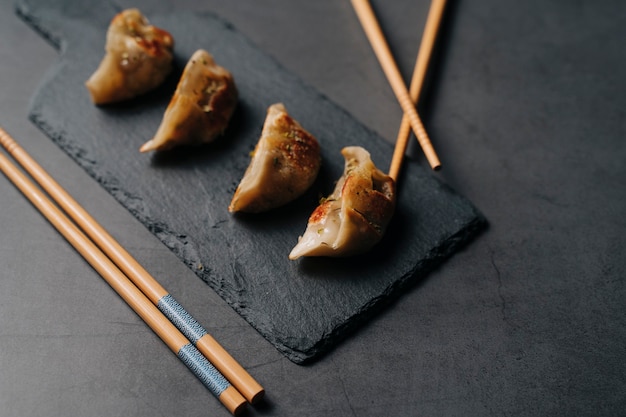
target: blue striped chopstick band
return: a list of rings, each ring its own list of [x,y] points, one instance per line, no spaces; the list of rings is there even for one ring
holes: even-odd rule
[[[185,345],[178,351],[177,355],[180,359],[200,380],[217,398],[231,385],[225,378],[191,343]]]
[[[207,331],[169,294],[167,294],[158,301],[157,307],[185,336],[189,340],[195,345],[199,339],[206,335]]]

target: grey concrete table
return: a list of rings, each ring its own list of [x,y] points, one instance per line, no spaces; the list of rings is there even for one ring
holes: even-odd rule
[[[267,388],[267,401],[248,414],[262,416],[314,416],[621,415],[626,409],[626,287],[626,219],[626,55],[624,51],[626,4],[620,1],[579,2],[501,1],[451,2],[421,113],[445,167],[437,175],[474,203],[490,221],[489,230],[321,360],[309,366],[298,366],[286,359],[219,298],[91,178],[27,120],[29,99],[48,68],[57,58],[57,52],[14,15],[11,0],[0,1],[0,123],[143,264],[159,271],[167,288],[193,313],[211,318],[206,327]],[[0,416],[80,416],[229,415],[225,410],[109,288],[5,178],[0,179]],[[229,21],[280,62],[387,139],[394,140],[401,113],[348,2],[317,1],[166,2],[135,2],[144,10],[182,8],[212,10]],[[429,2],[374,2],[404,76],[410,77]]]

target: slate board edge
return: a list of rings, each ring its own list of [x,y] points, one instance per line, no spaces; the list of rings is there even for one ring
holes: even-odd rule
[[[179,240],[178,236],[164,225],[158,225],[147,216],[129,206],[127,202],[132,196],[116,185],[117,179],[109,174],[110,178],[105,175],[98,175],[90,166],[96,162],[85,159],[83,150],[64,141],[62,132],[57,132],[42,119],[38,117],[37,94],[41,87],[51,81],[63,67],[64,43],[63,36],[51,30],[47,30],[37,17],[28,14],[19,0],[16,4],[16,14],[31,26],[57,49],[60,54],[59,61],[51,67],[34,93],[29,112],[29,119],[79,165],[138,220],[200,278],[222,298],[254,328],[258,331],[288,359],[297,364],[311,363],[334,348],[339,342],[354,331],[383,308],[398,298],[402,290],[416,284],[458,249],[469,242],[486,224],[485,218],[476,210],[476,217],[473,222],[465,225],[456,235],[451,237],[432,251],[438,255],[430,258],[422,264],[417,264],[413,270],[403,276],[378,297],[367,304],[349,320],[335,327],[329,336],[322,339],[305,351],[296,350],[282,343],[275,338],[260,331],[257,323],[248,315],[246,310],[241,308],[217,285],[206,279],[202,271],[196,268],[196,262],[187,258],[183,252],[184,242]],[[322,99],[331,103],[338,110],[353,117],[349,112],[309,85],[294,74],[292,74],[303,87],[314,92]],[[195,14],[208,15],[221,21],[232,29],[235,29],[233,25],[212,13],[204,12]],[[278,66],[287,71],[273,56],[266,54]],[[251,40],[245,37],[246,41],[256,47]],[[373,131],[366,126],[363,126],[366,130]],[[419,277],[415,272],[419,270]]]
[[[281,352],[293,362],[302,365],[306,365],[314,362],[337,347],[340,341],[357,332],[363,324],[392,304],[407,290],[417,286],[433,271],[442,265],[444,261],[466,246],[488,228],[488,221],[480,212],[476,211],[476,217],[468,223],[456,234],[443,241],[440,246],[432,249],[436,256],[432,256],[421,263],[416,264],[414,268],[395,282],[376,298],[362,307],[361,311],[352,316],[350,321],[346,321],[335,328],[329,337],[323,338],[308,350],[303,352],[292,349]]]

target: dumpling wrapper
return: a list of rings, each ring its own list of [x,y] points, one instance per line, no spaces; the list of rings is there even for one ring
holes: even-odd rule
[[[287,204],[306,192],[316,179],[321,165],[321,158],[320,147],[317,139],[308,132],[294,119],[290,116],[282,102],[269,106],[260,138],[253,152],[251,161],[242,179],[235,192],[228,209],[232,212],[243,212],[256,213],[266,211]]]
[[[197,145],[213,142],[226,128],[237,104],[238,94],[232,75],[228,70],[216,64],[212,56],[204,50],[200,49],[193,54],[186,65],[173,96],[165,112],[161,123],[154,137],[143,145],[139,150],[142,152],[167,150],[180,145]]]
[[[172,36],[166,31],[151,25],[138,9],[128,9],[119,13],[113,18],[107,31],[105,49],[106,53],[98,68],[91,76],[85,84],[90,93],[93,103],[97,105],[118,102],[136,97],[158,87],[166,78],[172,70],[173,50],[174,42]]]
[[[356,255],[370,250],[383,236],[395,210],[395,183],[393,179],[378,169],[371,160],[369,153],[363,147],[354,146],[343,148],[342,153],[345,159],[345,169],[332,194],[321,203],[310,216],[305,232],[289,255],[289,259],[295,260],[301,257],[325,256],[336,257]]]

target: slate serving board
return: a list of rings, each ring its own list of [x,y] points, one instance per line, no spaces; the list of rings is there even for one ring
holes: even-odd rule
[[[408,160],[400,186],[398,207],[387,234],[377,248],[365,256],[346,259],[306,259],[290,262],[287,257],[321,196],[328,194],[344,169],[340,149],[350,145],[361,145],[370,151],[376,164],[385,170],[391,158],[393,147],[336,105],[291,74],[230,25],[214,15],[186,12],[147,16],[152,23],[171,32],[175,40],[177,70],[161,88],[137,100],[114,106],[94,107],[83,84],[102,59],[106,27],[119,8],[106,1],[61,0],[17,1],[16,12],[61,51],[60,59],[41,84],[32,101],[30,119],[80,165],[261,334],[294,363],[306,363],[321,356],[388,302],[471,239],[487,222],[467,200],[433,177],[431,172]],[[290,113],[322,143],[323,167],[317,182],[305,196],[285,207],[262,215],[231,215],[226,208],[249,161],[249,154],[258,140],[268,105],[283,101]],[[217,62],[232,71],[240,93],[240,101],[230,127],[218,142],[199,148],[177,150],[164,154],[141,155],[136,149],[155,133],[185,62],[198,47],[211,51]]]

